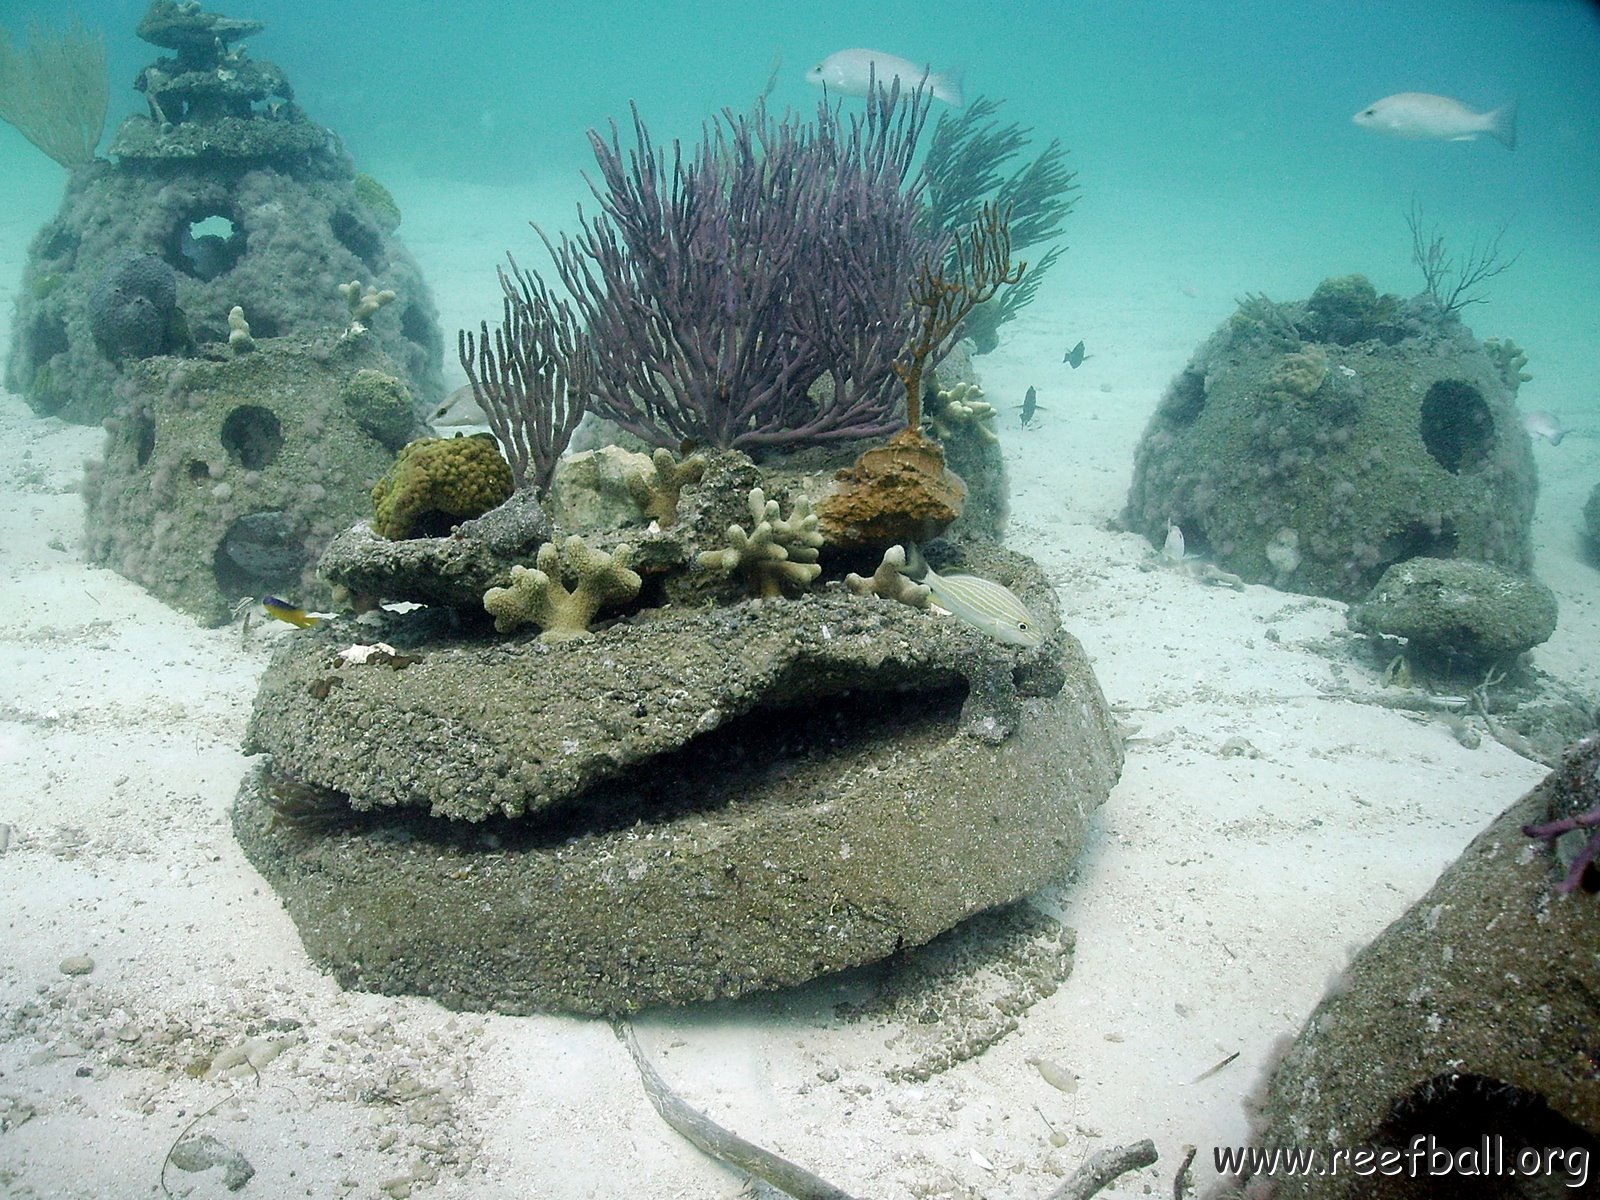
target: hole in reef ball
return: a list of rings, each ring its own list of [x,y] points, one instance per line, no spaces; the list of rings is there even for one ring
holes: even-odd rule
[[[1477,389],[1462,381],[1440,380],[1429,388],[1422,401],[1419,432],[1429,454],[1444,468],[1454,474],[1474,469],[1488,459],[1494,440],[1494,422],[1488,406]]]
[[[247,514],[234,521],[226,531],[216,553],[213,566],[219,589],[226,595],[291,590],[296,586],[307,559],[305,546],[283,511],[267,510]]]
[[[1172,384],[1160,407],[1163,414],[1171,425],[1186,426],[1198,419],[1206,404],[1205,376],[1186,369]]]
[[[198,214],[195,218],[181,221],[176,230],[176,253],[167,256],[169,262],[185,274],[203,281],[215,279],[232,269],[243,255],[246,247],[246,234],[227,214],[214,212]]]
[[[263,470],[275,460],[283,447],[284,439],[280,421],[270,409],[256,405],[244,405],[232,410],[223,423],[220,439],[231,459],[247,470]]]
[[[36,368],[43,365],[56,355],[68,351],[70,344],[66,324],[60,317],[42,313],[35,316],[26,334],[26,344],[29,363]]]
[[[381,236],[376,229],[366,221],[347,209],[340,209],[330,217],[330,228],[337,240],[361,261],[368,270],[380,275],[388,266],[387,256],[384,251]]]
[[[1401,1194],[1421,1200],[1494,1200],[1498,1197],[1577,1194],[1562,1185],[1569,1182],[1566,1164],[1575,1165],[1580,1154],[1590,1163],[1600,1154],[1600,1140],[1556,1110],[1539,1095],[1515,1085],[1482,1075],[1452,1073],[1425,1080],[1395,1103],[1387,1119],[1379,1125],[1372,1140],[1383,1145],[1408,1146],[1413,1136],[1431,1137],[1440,1147],[1477,1147],[1494,1134],[1497,1153],[1508,1168],[1531,1162],[1537,1154],[1541,1170],[1523,1169],[1530,1182],[1549,1183],[1550,1188],[1504,1190],[1504,1180],[1486,1172],[1419,1177],[1419,1186]],[[1573,1062],[1579,1071],[1600,1064],[1600,1050],[1590,1035],[1574,1050]],[[1555,1164],[1544,1156],[1554,1146],[1568,1151]]]
[[[155,448],[156,433],[155,424],[148,416],[140,415],[132,418],[130,432],[134,449],[136,465],[141,468],[148,464]]]

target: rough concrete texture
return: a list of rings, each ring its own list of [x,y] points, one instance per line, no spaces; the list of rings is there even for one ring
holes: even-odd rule
[[[333,286],[355,279],[397,295],[368,322],[382,349],[395,361],[424,414],[443,397],[441,336],[432,299],[415,262],[396,235],[393,205],[356,170],[333,133],[313,123],[293,104],[281,73],[208,36],[198,61],[186,65],[174,113],[165,122],[141,115],[127,118],[111,145],[112,162],[97,160],[73,172],[59,212],[34,238],[18,291],[5,383],[39,413],[88,424],[112,415],[119,367],[149,353],[227,344],[229,310],[240,305],[255,338],[340,330],[350,322],[349,310]],[[117,300],[116,274],[130,252],[149,254],[167,264],[176,277],[176,314],[161,338],[106,339],[105,302]],[[177,69],[165,58],[166,70],[140,75],[149,100],[154,81],[172,85]],[[174,10],[177,19],[216,23],[212,14]]]
[[[1416,557],[1388,568],[1365,601],[1351,609],[1348,621],[1357,630],[1404,638],[1422,649],[1484,662],[1495,662],[1513,657],[1549,639],[1556,629],[1558,610],[1555,594],[1544,584],[1483,562]]]
[[[310,953],[348,987],[427,994],[459,1008],[616,1012],[782,987],[922,944],[969,915],[1025,895],[1068,869],[1121,766],[1120,740],[1081,647],[1067,634],[1023,655],[947,618],[834,589],[799,599],[667,613],[613,626],[584,643],[438,640],[418,621],[415,645],[397,621],[377,631],[410,662],[336,666],[335,655],[359,628],[341,624],[296,637],[268,670],[250,727],[247,748],[273,757],[241,790],[234,823],[245,852],[283,896]],[[1042,608],[1036,567],[1029,587],[1014,585]]]
[[[422,430],[394,365],[369,335],[261,340],[253,352],[214,359],[149,358],[131,366],[119,390],[126,402],[110,427],[103,461],[90,466],[86,479],[85,551],[90,560],[112,568],[206,625],[223,624],[240,598],[279,594],[310,607],[327,603],[330,593],[313,568],[334,532],[371,513],[371,487],[392,462],[397,444]],[[393,397],[389,411],[374,407],[374,391]]]
[[[795,710],[865,693],[901,700],[958,691],[961,729],[999,741],[1019,725],[1023,697],[1052,694],[1060,687],[1059,645],[1077,646],[1068,634],[1022,654],[956,620],[873,597],[857,597],[836,586],[795,600],[656,610],[602,630],[590,641],[554,645],[529,637],[502,640],[441,636],[431,614],[378,626],[337,623],[297,636],[278,653],[264,677],[246,737],[246,752],[273,754],[275,774],[346,795],[356,809],[423,806],[435,817],[471,821],[557,810],[589,791],[757,712]],[[1020,557],[993,549],[983,571],[1001,579],[1000,560],[1014,561],[1008,582],[1054,625],[1054,610],[1036,570],[1018,580]],[[414,661],[403,665],[341,662],[341,649],[381,639]]]
[[[1520,372],[1424,296],[1408,304],[1375,295],[1361,277],[1327,281],[1305,302],[1282,304],[1251,297],[1200,349],[1169,388],[1138,447],[1125,522],[1159,547],[1171,522],[1182,529],[1187,547],[1250,582],[1353,601],[1365,597],[1387,566],[1416,556],[1471,558],[1525,573],[1531,565],[1530,529],[1537,485],[1530,444],[1513,400]]]
[[[394,541],[378,537],[365,520],[333,536],[317,567],[323,577],[356,595],[450,607],[484,621],[483,596],[490,588],[508,586],[512,566],[533,564],[540,545],[556,538],[553,526],[533,492],[521,491],[484,516],[461,522],[450,536],[412,538]]]
[[[1576,744],[1561,765],[1478,836],[1424,897],[1357,956],[1315,1010],[1271,1078],[1257,1126],[1259,1147],[1306,1147],[1324,1153],[1336,1147],[1408,1147],[1415,1136],[1432,1136],[1440,1147],[1477,1149],[1484,1137],[1502,1137],[1503,1162],[1515,1164],[1522,1147],[1586,1151],[1590,1157],[1586,1189],[1573,1190],[1566,1160],[1543,1177],[1437,1176],[1262,1176],[1247,1194],[1267,1200],[1458,1200],[1593,1195],[1600,1159],[1600,897],[1582,889],[1563,896],[1553,890],[1567,871],[1556,855],[1522,832],[1523,824],[1567,817],[1600,805],[1600,736]]]

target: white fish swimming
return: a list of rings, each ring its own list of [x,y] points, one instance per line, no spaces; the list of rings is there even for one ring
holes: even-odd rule
[[[1476,112],[1453,98],[1425,93],[1408,92],[1392,95],[1376,101],[1353,116],[1354,123],[1365,128],[1403,138],[1419,140],[1473,140],[1482,133],[1494,138],[1510,149],[1515,149],[1516,137],[1517,102],[1513,100],[1489,112]]]
[[[1164,559],[1174,562],[1181,562],[1185,557],[1186,546],[1184,536],[1180,527],[1169,523],[1168,530],[1161,553]]]
[[[960,70],[933,71],[931,65],[919,64],[898,56],[877,51],[856,48],[835,52],[807,71],[806,78],[811,83],[824,86],[834,93],[853,96],[867,96],[870,80],[886,87],[897,78],[902,92],[924,84],[932,96],[954,107],[961,107],[964,101]]]
[[[1570,432],[1555,415],[1545,410],[1534,410],[1523,414],[1522,421],[1525,430],[1532,436],[1542,438],[1553,446],[1559,445],[1565,436]]]

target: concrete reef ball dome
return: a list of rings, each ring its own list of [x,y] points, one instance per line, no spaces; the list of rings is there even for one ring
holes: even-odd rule
[[[1478,341],[1453,313],[1441,312],[1429,297],[1378,296],[1364,277],[1325,280],[1309,300],[1284,305],[1251,296],[1199,349],[1168,389],[1137,447],[1134,477],[1123,521],[1159,546],[1172,523],[1182,528],[1187,547],[1248,581],[1345,600],[1362,599],[1387,567],[1417,557],[1476,559],[1526,574],[1531,564],[1530,528],[1537,486],[1530,444],[1514,402],[1523,358],[1511,342]]]

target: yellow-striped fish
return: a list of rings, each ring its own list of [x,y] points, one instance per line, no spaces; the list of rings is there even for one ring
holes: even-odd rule
[[[928,587],[931,601],[952,615],[987,635],[1005,643],[1030,648],[1041,644],[1045,636],[1044,626],[1013,592],[996,582],[968,574],[940,575],[930,568],[915,547],[910,547],[906,574]]]

